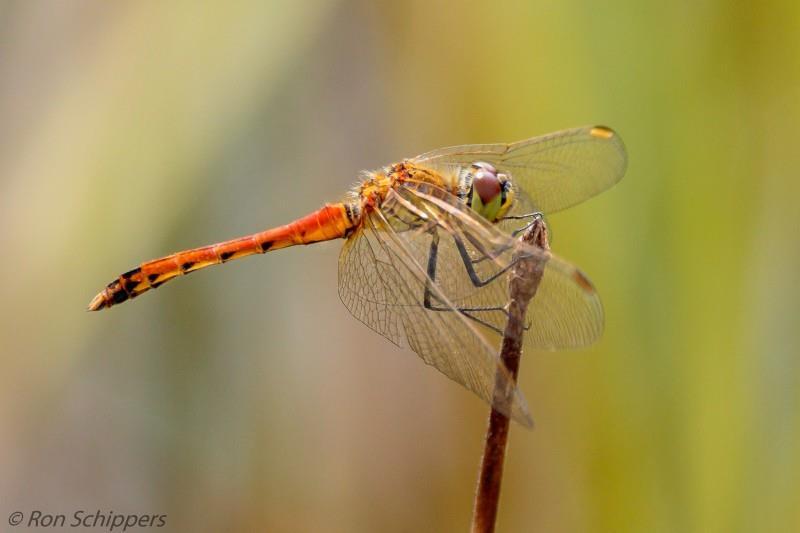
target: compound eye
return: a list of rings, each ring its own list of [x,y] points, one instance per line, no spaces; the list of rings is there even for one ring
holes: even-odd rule
[[[491,171],[480,166],[474,174],[473,183],[473,187],[475,191],[479,196],[483,204],[486,205],[496,198],[501,191],[501,184],[493,167]]]

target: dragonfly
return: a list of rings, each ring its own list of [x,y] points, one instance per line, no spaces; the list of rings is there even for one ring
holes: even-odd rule
[[[523,243],[517,236],[538,217],[571,207],[617,184],[627,167],[625,146],[616,131],[604,126],[586,126],[510,143],[464,145],[439,149],[362,174],[360,180],[339,203],[331,203],[288,224],[223,242],[183,251],[140,264],[112,281],[88,305],[92,312],[120,304],[176,278],[216,264],[301,244],[305,245],[341,238],[345,240],[338,262],[338,290],[341,301],[354,317],[399,347],[405,344],[422,359],[505,415],[528,427],[533,423],[522,392],[499,357],[498,347],[508,315],[508,274],[521,257],[539,261],[543,272],[536,294],[527,311],[523,348],[549,350],[587,347],[601,336],[605,318],[598,294],[586,275],[572,264],[543,249]]]

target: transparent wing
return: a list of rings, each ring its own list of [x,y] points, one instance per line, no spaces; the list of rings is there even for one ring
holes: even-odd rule
[[[435,280],[449,302],[464,315],[482,326],[490,335],[502,332],[507,318],[505,307],[509,300],[507,273],[512,266],[516,254],[532,257],[544,264],[544,272],[536,293],[528,309],[527,316],[530,326],[523,339],[525,348],[552,350],[581,348],[595,342],[602,333],[604,322],[603,309],[598,295],[588,278],[573,265],[548,252],[525,244],[503,232],[472,211],[457,198],[432,185],[420,183],[397,189],[397,197],[405,203],[404,210],[411,206],[428,220],[436,223],[440,237],[437,251],[438,257]],[[425,246],[401,232],[400,237],[407,241],[406,246],[419,256]],[[394,208],[391,203],[384,210]]]
[[[570,207],[596,195],[609,188],[621,179],[627,167],[627,157],[624,145],[619,135],[609,128],[601,126],[589,126],[554,133],[510,144],[489,144],[456,146],[432,151],[413,158],[413,162],[451,170],[479,161],[485,161],[510,174],[513,181],[528,193],[537,208],[546,213],[550,213]]]
[[[371,224],[365,224],[349,236],[340,254],[338,277],[340,299],[354,317],[398,346],[402,346],[403,332],[400,317],[394,308],[399,304],[394,294],[396,288],[386,281],[383,272],[392,267],[389,257],[375,234]]]
[[[428,274],[430,245],[437,230],[436,223],[420,219],[417,212],[403,208],[395,192],[391,191],[384,203],[388,210],[382,208],[367,215],[363,224],[348,240],[340,256],[339,269],[341,300],[353,315],[368,326],[398,345],[404,337],[410,348],[426,362],[476,394],[499,411],[527,426],[532,423],[525,401],[508,371],[499,359],[497,347],[491,345],[468,318],[455,310],[444,293]],[[435,309],[425,307],[424,302],[426,292],[435,304]]]

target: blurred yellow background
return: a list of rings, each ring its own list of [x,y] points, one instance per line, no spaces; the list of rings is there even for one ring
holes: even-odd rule
[[[800,3],[788,0],[757,2],[403,2],[98,2],[3,2],[0,6],[0,429],[0,521],[14,510],[70,513],[77,509],[166,514],[170,531],[465,531],[468,525],[488,408],[475,397],[354,320],[337,299],[337,242],[295,248],[205,271],[119,308],[92,315],[83,311],[90,298],[117,274],[153,257],[283,224],[341,196],[360,171],[445,145],[515,140],[583,124],[604,123],[620,132],[630,152],[629,171],[618,187],[550,220],[556,252],[588,272],[606,304],[606,334],[598,345],[578,353],[526,353],[519,378],[538,426],[531,432],[513,424],[500,507],[499,531],[596,532],[800,532],[800,339],[799,150],[800,98]]]

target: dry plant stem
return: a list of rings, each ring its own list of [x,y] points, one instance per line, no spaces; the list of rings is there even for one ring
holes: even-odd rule
[[[509,418],[493,409],[490,414],[473,513],[472,533],[489,533],[494,531],[498,506],[505,454],[509,429]],[[521,354],[522,340],[526,323],[526,310],[538,287],[543,273],[544,261],[537,258],[521,258],[509,274],[509,315],[503,337],[500,357],[516,382]],[[522,241],[549,251],[546,226],[542,218],[537,218],[532,225],[521,237]]]

